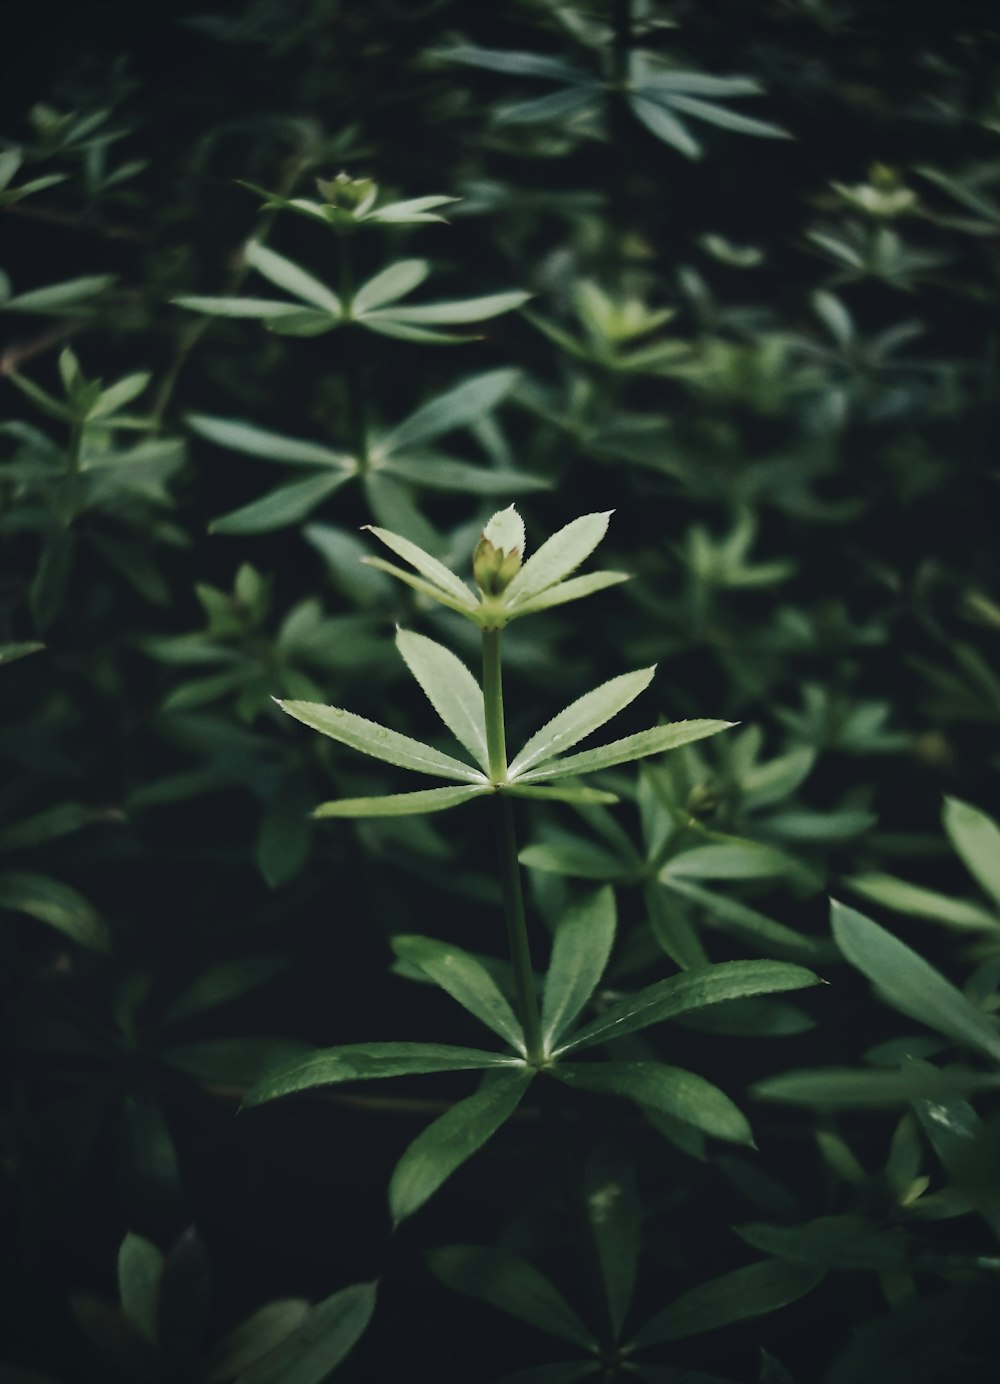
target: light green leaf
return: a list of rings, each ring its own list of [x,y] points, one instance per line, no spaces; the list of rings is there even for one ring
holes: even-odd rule
[[[264,1356],[239,1375],[234,1384],[324,1384],[330,1374],[348,1355],[366,1329],[374,1311],[376,1284],[356,1284],[342,1290],[310,1308],[302,1323]]]
[[[832,927],[835,940],[846,959],[872,981],[886,1001],[902,1012],[963,1045],[974,1048],[995,1060],[1000,1060],[1000,1031],[992,1020],[923,958],[880,926],[856,911],[834,901],[832,905]]]
[[[679,94],[670,96],[670,106],[703,121],[734,132],[761,137],[785,139],[794,138],[789,132],[771,123],[747,117],[721,106],[689,96]]]
[[[511,620],[576,600],[631,579],[630,573],[606,571],[571,579],[548,588],[537,596],[523,600],[507,617]]]
[[[439,587],[379,557],[362,556],[359,560],[361,564],[391,576],[409,586],[424,596],[452,610],[468,615],[470,610],[470,604],[459,600],[447,594]]]
[[[297,305],[276,300],[238,297],[220,297],[197,295],[185,295],[171,300],[176,306],[207,315],[234,318],[262,319],[273,322],[283,317],[299,316],[303,310]]]
[[[26,871],[8,871],[0,875],[0,907],[28,915],[45,922],[88,950],[106,952],[110,950],[110,936],[106,924],[89,901],[69,886],[50,877]]]
[[[302,1298],[274,1300],[259,1308],[226,1335],[212,1354],[212,1358],[205,1384],[224,1384],[264,1357],[302,1324],[309,1310],[309,1303]]]
[[[616,930],[616,909],[614,891],[606,885],[566,911],[557,928],[543,994],[541,1019],[543,1044],[548,1054],[584,1008],[603,976],[613,944]]]
[[[512,607],[541,593],[565,578],[589,556],[605,536],[612,511],[582,515],[548,538],[514,576],[505,593],[508,605]]]
[[[41,651],[46,647],[43,642],[30,642],[10,643],[0,645],[0,665],[11,663],[19,659]]]
[[[399,630],[396,637],[396,644],[409,669],[443,722],[483,769],[488,772],[488,754],[485,724],[484,697],[477,681],[463,663],[451,651],[422,635],[412,632]]]
[[[427,1257],[432,1272],[453,1290],[479,1299],[545,1332],[589,1350],[596,1349],[596,1342],[584,1324],[548,1278],[523,1259],[502,1250],[466,1245],[454,1245],[431,1251]]]
[[[42,314],[71,312],[75,306],[97,296],[111,287],[117,280],[117,275],[92,275],[84,276],[20,294],[7,300],[3,307],[4,311]]]
[[[664,104],[645,95],[640,90],[628,93],[628,103],[635,117],[658,138],[691,159],[698,159],[701,155],[701,146],[690,134],[684,124],[670,113]]]
[[[452,389],[423,405],[380,440],[380,451],[387,454],[414,448],[457,428],[467,426],[488,414],[509,392],[518,379],[519,372],[512,369],[498,369],[473,376]]]
[[[328,333],[340,325],[340,319],[316,309],[301,308],[297,310],[270,318],[266,323],[267,330],[276,335],[299,337],[312,337]]]
[[[752,78],[740,76],[724,77],[699,72],[669,71],[655,74],[648,73],[643,75],[638,89],[643,92],[649,92],[671,100],[675,94],[722,98],[759,95],[764,91],[759,82]]]
[[[365,321],[371,323],[388,320],[405,325],[445,325],[476,322],[497,316],[520,307],[534,295],[521,291],[507,291],[469,299],[415,306],[395,306],[387,310],[377,310],[365,314]]]
[[[824,1109],[889,1107],[917,1100],[935,1100],[1000,1087],[1000,1078],[961,1067],[936,1068],[928,1064],[909,1063],[898,1069],[853,1069],[833,1067],[793,1071],[777,1075],[756,1083],[752,1091],[757,1098]]]
[[[783,992],[807,987],[820,983],[812,972],[791,963],[764,961],[731,961],[691,970],[656,983],[621,1001],[574,1035],[573,1039],[559,1050],[564,1053],[605,1042],[702,1007],[745,996]]]
[[[508,777],[515,780],[528,770],[545,763],[572,746],[616,715],[634,700],[650,684],[655,672],[655,666],[616,677],[581,697],[558,714],[530,738],[515,757],[508,770]]]
[[[363,317],[367,312],[399,299],[411,292],[426,280],[430,271],[428,260],[412,259],[397,262],[384,269],[365,282],[354,294],[350,307],[350,314],[356,318]]]
[[[562,120],[594,107],[598,104],[601,94],[601,88],[595,83],[587,86],[582,85],[564,88],[540,97],[502,106],[495,112],[494,123],[498,126],[541,123],[552,120]]]
[[[735,724],[726,721],[705,719],[693,719],[652,728],[614,742],[553,761],[521,775],[524,782],[542,782],[555,778],[592,772],[649,755],[662,753],[682,745],[719,733]]]
[[[732,1100],[716,1086],[694,1073],[653,1061],[615,1062],[579,1064],[561,1062],[549,1069],[550,1074],[570,1087],[621,1097],[694,1126],[705,1133],[724,1140],[752,1146],[753,1136],[746,1118]]]
[[[439,58],[474,67],[513,75],[572,83],[577,82],[588,83],[592,80],[587,73],[560,59],[534,53],[511,50],[499,50],[483,48],[473,45],[457,45],[438,53]]]
[[[519,854],[519,862],[527,868],[574,878],[603,880],[619,882],[634,882],[635,870],[631,863],[588,841],[570,838],[527,846]]]
[[[186,420],[195,433],[222,446],[250,455],[278,462],[352,470],[357,468],[353,457],[316,443],[287,437],[260,428],[243,420],[219,418],[198,414],[188,414]]]
[[[250,503],[211,522],[209,532],[216,534],[241,535],[269,532],[301,521],[351,477],[348,473],[337,473],[312,477],[283,486]]]
[[[958,799],[947,798],[942,819],[948,836],[968,869],[980,886],[1000,905],[1000,826],[982,811]]]
[[[479,339],[468,334],[444,332],[442,329],[412,325],[398,317],[393,309],[373,311],[360,320],[360,324],[369,330],[388,337],[412,342],[428,344],[447,344],[466,343]]]
[[[402,536],[380,527],[368,525],[367,530],[420,573],[432,585],[446,593],[464,609],[475,610],[476,600],[468,586],[463,582],[442,563],[416,544]]]
[[[110,416],[141,395],[148,385],[151,378],[150,372],[136,372],[119,380],[101,393],[97,401],[88,412],[88,419],[97,419]]]
[[[831,943],[799,934],[793,929],[771,919],[741,902],[706,890],[684,878],[672,876],[666,882],[667,887],[701,905],[705,910],[704,923],[729,933],[763,954],[810,965],[833,958],[836,954]]]
[[[491,791],[487,784],[479,786],[467,786],[447,787],[390,795],[333,800],[319,805],[311,814],[316,819],[388,817],[420,815],[449,809]]]
[[[285,712],[315,730],[376,759],[418,772],[478,785],[486,782],[483,775],[469,766],[423,743],[342,709],[304,701],[277,701]]]
[[[545,801],[562,801],[582,805],[610,805],[618,802],[619,798],[615,794],[583,786],[560,785],[554,787],[514,783],[502,785],[499,790],[512,796]]]
[[[392,1077],[461,1070],[484,1070],[497,1067],[523,1067],[521,1060],[474,1049],[436,1044],[391,1042],[348,1045],[315,1051],[308,1059],[266,1076],[252,1087],[244,1099],[243,1107],[255,1106],[286,1095],[315,1087],[359,1080],[386,1079]]]
[[[363,219],[388,224],[406,224],[424,222],[444,222],[446,218],[430,213],[432,209],[462,200],[453,196],[431,195],[387,204],[367,213]]]
[[[876,903],[907,915],[925,918],[952,927],[963,929],[997,931],[1000,927],[1000,918],[981,905],[964,899],[957,899],[885,874],[871,873],[849,877],[843,882],[853,891]]]
[[[342,308],[338,296],[318,280],[289,260],[257,241],[251,241],[246,245],[244,253],[245,261],[273,284],[314,307],[323,310],[338,319],[342,314]]]
[[[379,473],[388,473],[410,484],[427,489],[484,496],[502,496],[517,495],[551,488],[551,482],[546,479],[510,469],[462,463],[441,455],[419,456],[391,456],[379,465]]]
[[[513,1113],[531,1082],[532,1071],[498,1074],[475,1094],[457,1103],[436,1120],[411,1143],[394,1169],[389,1188],[389,1203],[392,1216],[397,1223],[416,1212],[462,1164],[481,1148]]]
[[[683,1294],[651,1319],[639,1331],[630,1345],[639,1349],[714,1331],[735,1322],[771,1313],[798,1300],[816,1287],[826,1274],[824,1269],[776,1259],[768,1259],[725,1274]]]
[[[510,1005],[487,970],[474,958],[459,947],[422,936],[395,936],[389,940],[393,950],[399,958],[417,967],[484,1024],[524,1055],[524,1041],[521,1026]]]
[[[144,1340],[151,1344],[157,1342],[159,1294],[164,1265],[164,1256],[157,1246],[143,1236],[129,1232],[123,1240],[118,1253],[117,1270],[119,1297],[123,1313]]]
[[[662,883],[669,885],[674,879],[741,879],[766,878],[798,871],[797,863],[776,848],[754,841],[743,841],[697,846],[676,856],[667,862],[660,871],[658,877]]]

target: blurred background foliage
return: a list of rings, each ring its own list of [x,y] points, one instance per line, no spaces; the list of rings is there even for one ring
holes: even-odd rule
[[[445,1006],[389,967],[388,934],[432,931],[486,956],[499,951],[499,892],[477,816],[314,826],[316,801],[386,788],[390,778],[280,718],[273,695],[342,703],[417,736],[431,724],[390,645],[394,623],[421,628],[475,661],[460,623],[359,560],[374,521],[463,566],[489,513],[516,499],[534,543],[585,510],[616,510],[602,560],[633,581],[509,633],[508,711],[517,738],[593,681],[657,661],[656,715],[739,719],[739,731],[606,780],[624,807],[526,809],[519,820],[536,921],[551,927],[586,880],[614,883],[624,926],[606,997],[703,961],[761,955],[805,962],[832,983],[803,1002],[743,1001],[676,1035],[728,1091],[753,1091],[758,1152],[717,1150],[687,1128],[576,1111],[586,1179],[612,1178],[642,1248],[636,1300],[647,1314],[762,1251],[827,1277],[795,1307],[772,1286],[741,1313],[695,1303],[690,1328],[648,1333],[654,1356],[602,1378],[948,1382],[985,1379],[998,1226],[996,1054],[977,1025],[891,992],[894,935],[996,1032],[1000,679],[996,461],[1000,218],[1000,31],[994,6],[957,0],[515,0],[503,5],[464,0],[169,0],[132,6],[9,3],[0,204],[3,225],[0,630],[3,967],[6,998],[4,1381],[320,1380],[342,1360],[344,1379],[477,1380],[548,1364],[536,1381],[598,1377],[510,1305],[542,1266],[569,1299],[587,1300],[565,1206],[530,1111],[404,1231],[390,1238],[383,1187],[398,1150],[454,1090],[443,1077],[432,1101],[360,1090],[233,1116],[257,1074],[312,1044],[463,1033]],[[875,926],[828,919],[827,893],[865,907]],[[307,1312],[329,1355],[301,1364]],[[456,1257],[448,1239],[495,1247]]]

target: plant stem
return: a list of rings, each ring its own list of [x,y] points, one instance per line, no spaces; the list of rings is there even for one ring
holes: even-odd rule
[[[338,232],[338,290],[349,336],[344,356],[344,376],[343,381],[347,431],[359,468],[364,472],[368,462],[368,434],[365,377],[365,342],[361,339],[366,335],[350,325],[351,310],[356,287],[353,246],[354,226],[348,226]]]
[[[538,1066],[543,1060],[541,1028],[523,899],[512,803],[506,794],[499,792],[496,796],[498,854],[510,955],[513,968],[518,1011],[524,1034],[528,1061]],[[483,629],[482,636],[484,699],[489,772],[494,783],[504,783],[507,769],[503,702],[500,629]]]

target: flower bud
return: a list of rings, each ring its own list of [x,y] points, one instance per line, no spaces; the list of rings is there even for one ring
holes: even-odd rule
[[[334,178],[327,180],[317,178],[316,183],[318,191],[325,202],[340,210],[353,211],[373,195],[374,183],[371,178],[353,179],[345,172],[340,172]]]
[[[494,514],[485,527],[473,555],[473,571],[476,582],[485,596],[499,596],[507,587],[521,566],[525,547],[525,533],[523,521],[513,505]]]

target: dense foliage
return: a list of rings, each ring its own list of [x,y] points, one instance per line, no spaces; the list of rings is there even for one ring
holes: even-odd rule
[[[994,6],[955,0],[364,0],[179,0],[148,5],[8,5],[10,66],[0,163],[2,361],[0,659],[0,911],[6,1045],[3,1384],[321,1384],[325,1380],[565,1384],[973,1384],[993,1377],[1000,1228],[1000,901],[997,463],[1000,38]]]

